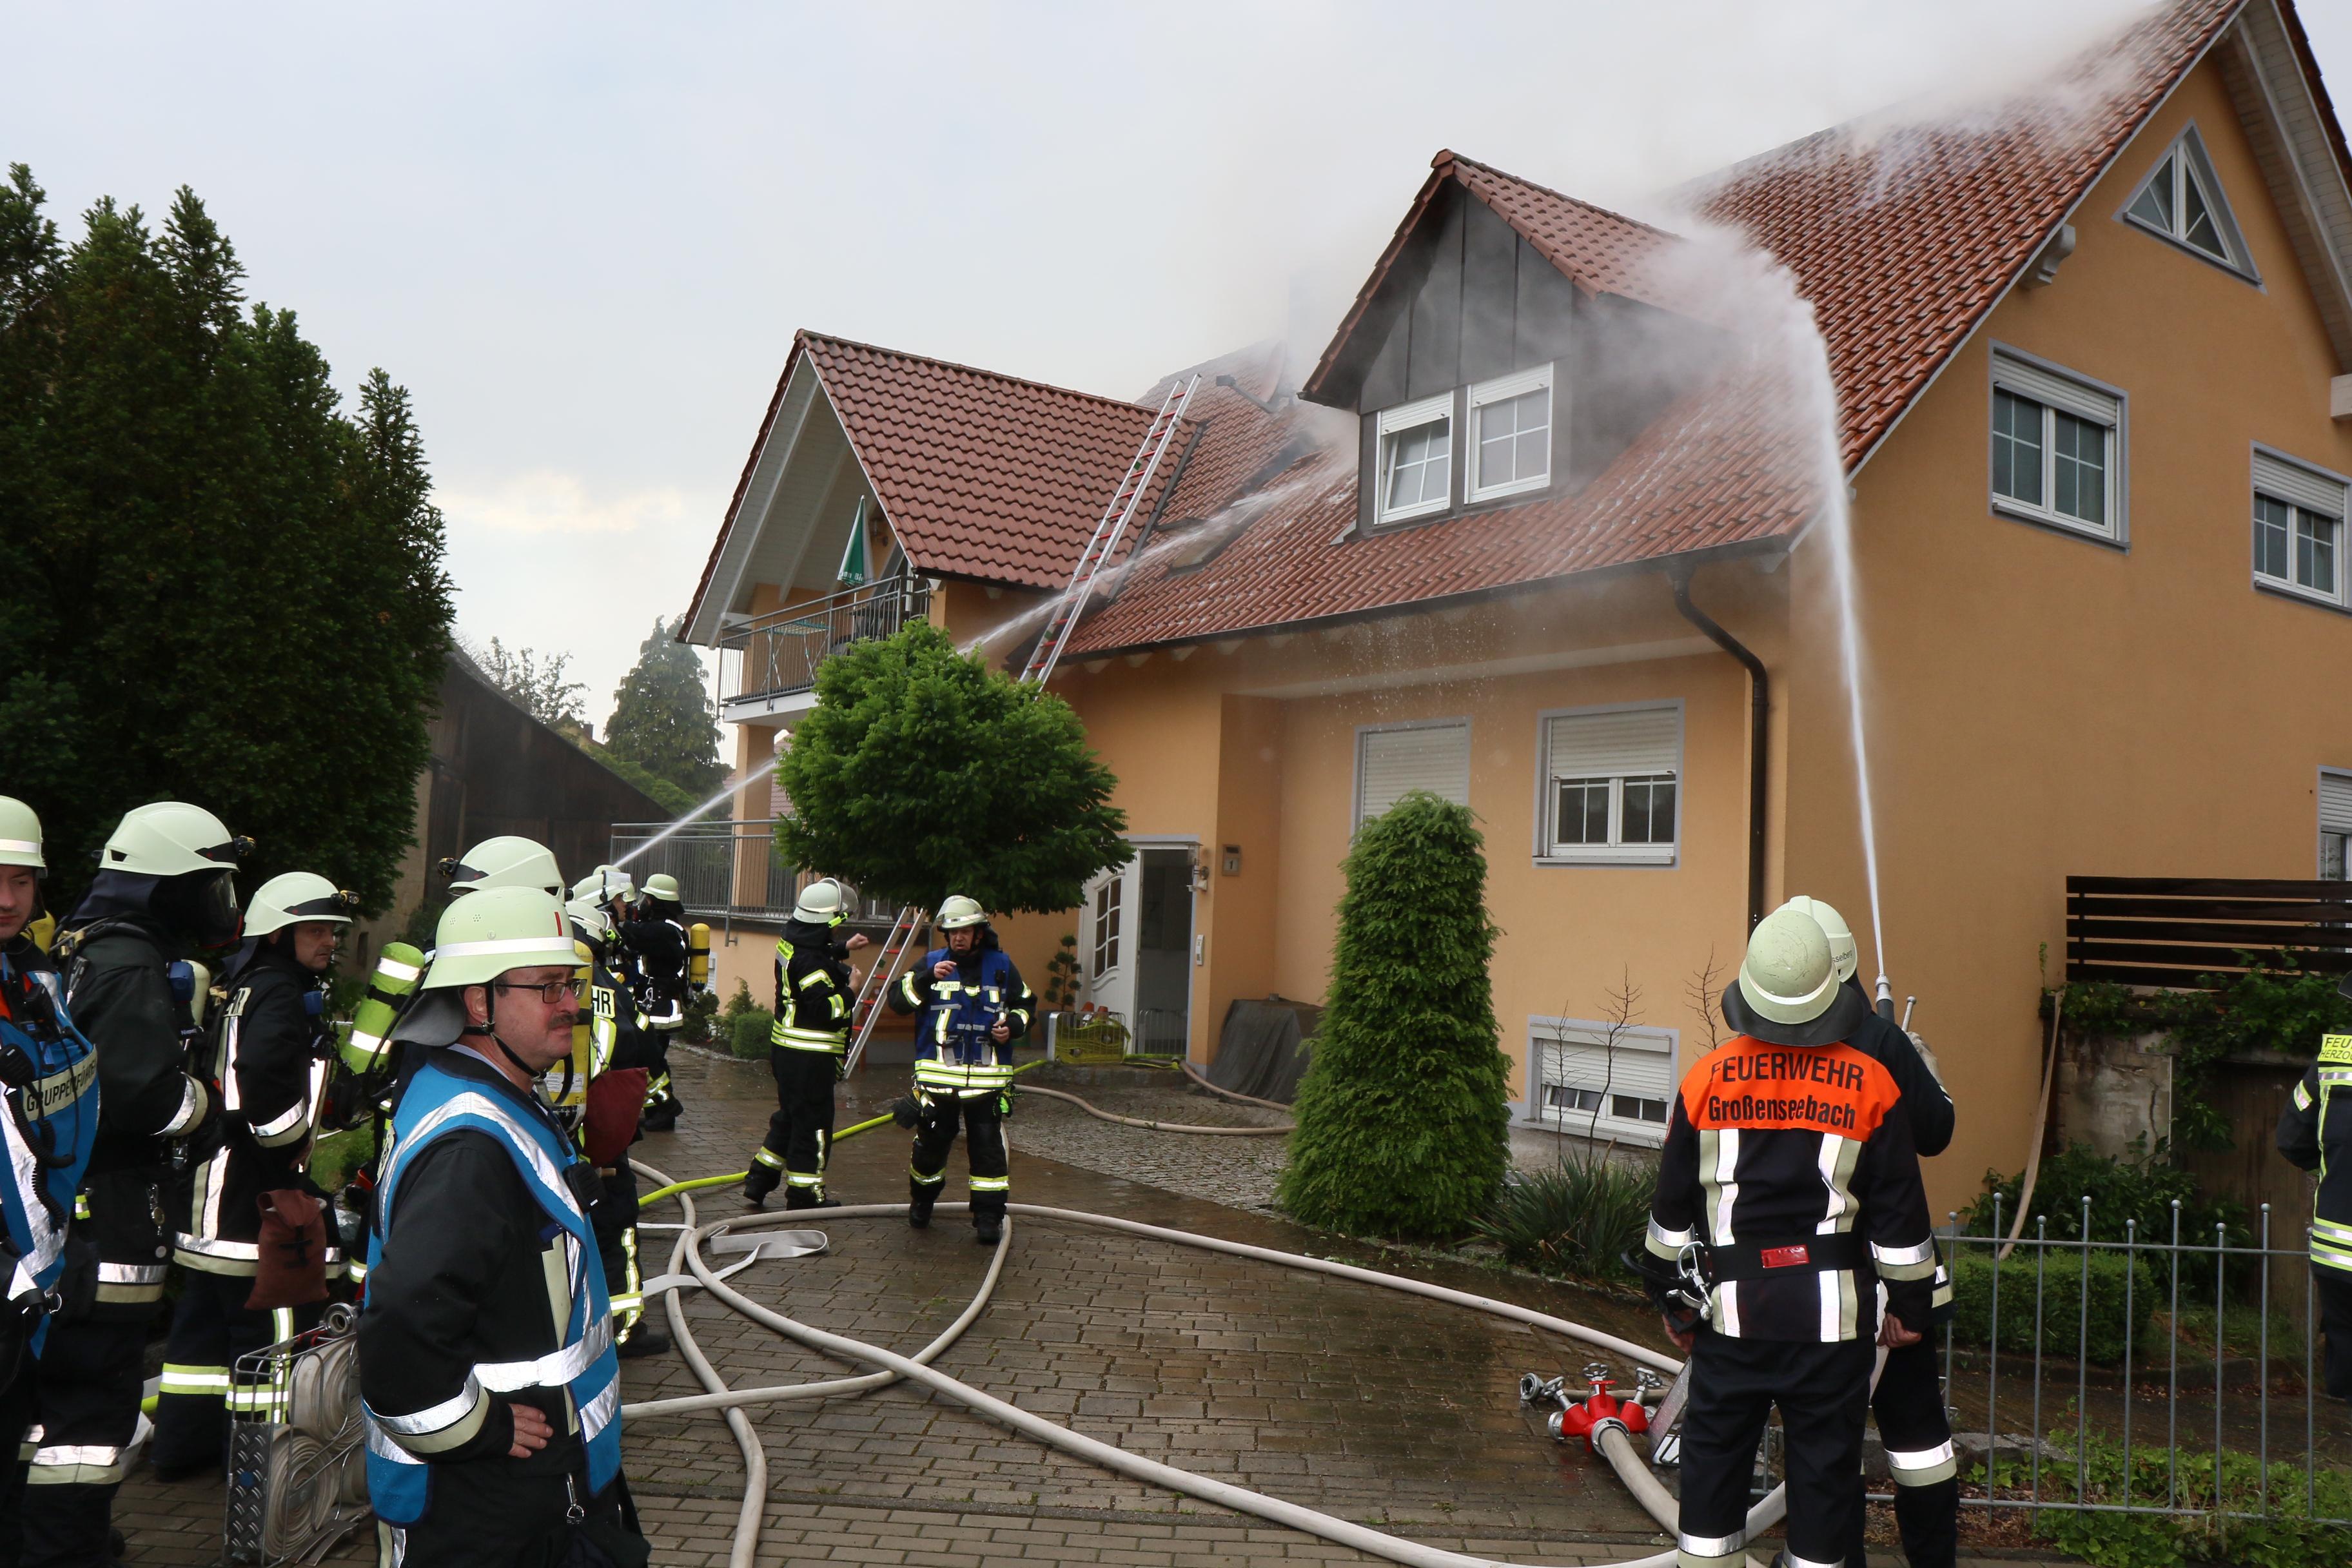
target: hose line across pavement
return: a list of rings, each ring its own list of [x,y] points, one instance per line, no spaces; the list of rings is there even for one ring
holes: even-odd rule
[[[972,1301],[935,1340],[910,1356],[803,1324],[749,1298],[710,1267],[703,1245],[724,1233],[772,1226],[903,1215],[908,1205],[890,1204],[751,1214],[705,1225],[698,1223],[690,1183],[673,1183],[666,1173],[639,1162],[635,1167],[680,1201],[686,1215],[671,1255],[672,1278],[684,1265],[701,1287],[735,1312],[821,1353],[872,1371],[853,1376],[766,1388],[730,1391],[697,1344],[679,1300],[682,1279],[661,1290],[673,1336],[707,1394],[624,1405],[625,1416],[721,1410],[745,1457],[746,1487],[730,1560],[730,1568],[752,1568],[769,1486],[764,1450],[740,1406],[861,1393],[903,1379],[1051,1447],[1140,1481],[1283,1525],[1412,1568],[1517,1568],[1514,1564],[1431,1547],[1251,1489],[1135,1455],[1021,1408],[928,1365],[958,1339],[984,1309],[1002,1273],[1013,1235],[1010,1218]],[[1378,1271],[1103,1215],[1018,1203],[1008,1205],[1008,1215],[1091,1226],[1395,1289],[1554,1332],[1672,1374],[1681,1363],[1619,1337],[1522,1306]],[[1670,1531],[1674,1526],[1672,1500],[1622,1439],[1612,1433],[1602,1453],[1647,1510]],[[1779,1521],[1785,1512],[1785,1489],[1776,1489],[1749,1511],[1747,1529],[1751,1536]],[[1608,1568],[1664,1568],[1677,1558],[1672,1549],[1612,1565]],[[936,1213],[964,1212],[966,1204],[939,1204]]]

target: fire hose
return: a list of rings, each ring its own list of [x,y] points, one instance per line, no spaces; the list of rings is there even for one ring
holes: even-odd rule
[[[673,1276],[657,1282],[674,1337],[708,1394],[625,1406],[625,1415],[721,1408],[745,1458],[746,1489],[730,1558],[731,1568],[751,1568],[768,1483],[764,1451],[740,1405],[863,1391],[901,1378],[1048,1446],[1125,1476],[1277,1523],[1413,1568],[1515,1568],[1511,1564],[1431,1547],[1220,1480],[1142,1458],[1038,1416],[927,1365],[973,1321],[992,1291],[1011,1241],[1011,1217],[980,1289],[962,1316],[913,1357],[813,1328],[761,1305],[730,1286],[702,1255],[704,1243],[733,1230],[807,1220],[808,1211],[756,1214],[708,1225],[698,1225],[691,1197],[663,1173],[639,1163],[637,1169],[680,1199],[687,1215],[672,1254],[672,1269],[685,1263],[701,1287],[739,1314],[835,1359],[877,1369],[861,1376],[768,1389],[730,1391],[697,1345],[677,1297],[685,1280]],[[1547,1330],[1670,1373],[1682,1363],[1618,1337],[1516,1304],[1332,1261],[1080,1211],[1013,1203],[1008,1215],[1093,1226],[1392,1289]],[[1677,1510],[1618,1429],[1601,1433],[1598,1447],[1651,1516],[1672,1531]],[[1751,1535],[1778,1522],[1785,1512],[1785,1488],[1774,1489],[1750,1510],[1746,1527]],[[901,1215],[908,1205],[852,1205],[823,1211],[827,1220]],[[1665,1568],[1677,1555],[1671,1549],[1617,1564],[1612,1568]],[[965,1205],[940,1204],[940,1212],[961,1212]]]

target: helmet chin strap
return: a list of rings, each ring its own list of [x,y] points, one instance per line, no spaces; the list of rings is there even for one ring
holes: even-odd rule
[[[469,1023],[461,1028],[460,1037],[478,1036],[488,1038],[524,1079],[526,1084],[536,1086],[538,1075],[512,1051],[510,1047],[495,1034],[495,984],[486,984],[482,986],[485,1001],[485,1020],[480,1026]]]

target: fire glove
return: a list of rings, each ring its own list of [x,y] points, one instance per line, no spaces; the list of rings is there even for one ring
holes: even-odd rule
[[[1008,1088],[1001,1091],[997,1099],[997,1109],[1000,1119],[1010,1119],[1013,1113],[1015,1093],[1012,1089]]]
[[[836,1082],[845,1081],[848,1072],[848,1056],[845,1053],[835,1053],[834,1058],[835,1078]]]

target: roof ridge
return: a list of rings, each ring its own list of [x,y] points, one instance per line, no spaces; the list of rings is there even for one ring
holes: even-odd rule
[[[1101,404],[1149,416],[1153,410],[1141,404],[978,366],[802,328],[796,331],[795,339],[850,348],[959,371],[999,382],[1008,383]]]
[[[1677,240],[1687,237],[1648,221],[1563,192],[1491,163],[1442,149],[1433,163],[1433,169],[1446,163],[1465,164],[1572,205],[1647,231],[1662,239]]]

